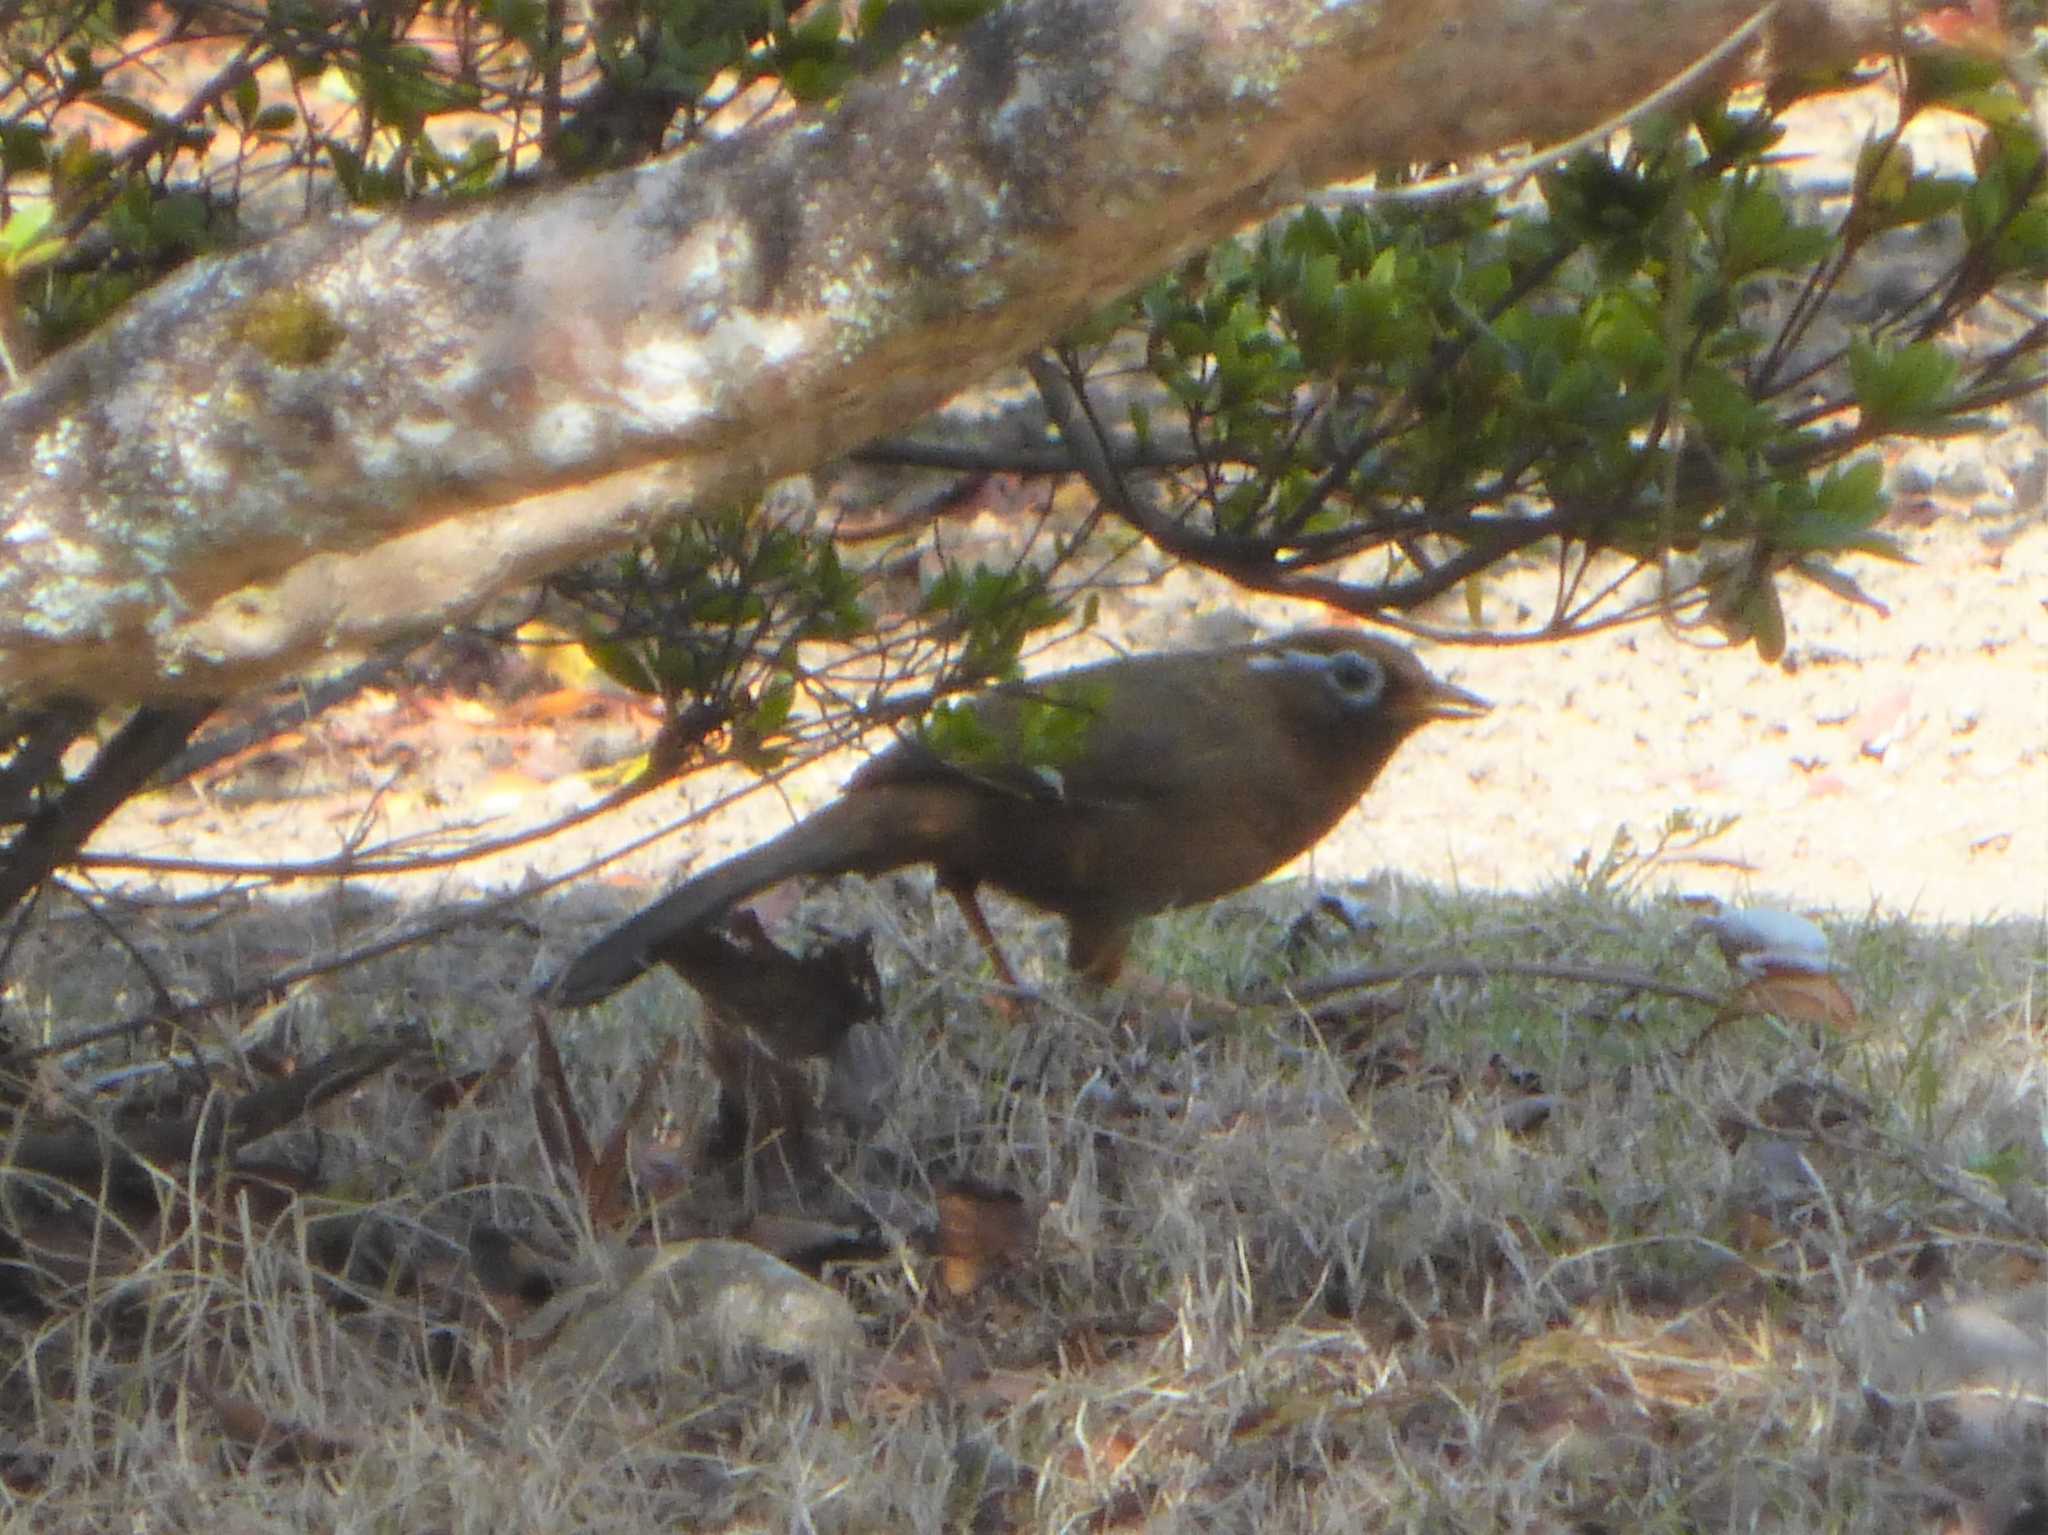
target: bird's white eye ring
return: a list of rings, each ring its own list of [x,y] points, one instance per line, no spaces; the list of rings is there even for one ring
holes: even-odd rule
[[[1383,666],[1375,660],[1356,651],[1343,651],[1326,658],[1329,674],[1341,693],[1350,699],[1367,704],[1376,703],[1385,689],[1386,675]]]
[[[1271,655],[1254,657],[1249,664],[1251,671],[1260,672],[1297,669],[1324,672],[1347,702],[1370,706],[1377,703],[1385,689],[1387,679],[1384,667],[1379,661],[1358,651],[1316,652],[1286,649]]]

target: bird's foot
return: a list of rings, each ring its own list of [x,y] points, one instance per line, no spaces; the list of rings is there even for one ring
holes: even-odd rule
[[[1037,1021],[1044,1013],[1046,1001],[1044,994],[1037,989],[1012,982],[999,982],[986,993],[990,1009],[1006,1023],[1014,1025]]]

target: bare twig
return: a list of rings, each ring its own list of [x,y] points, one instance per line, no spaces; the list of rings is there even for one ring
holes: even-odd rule
[[[142,706],[98,753],[89,768],[50,805],[26,822],[0,860],[0,914],[11,910],[55,870],[72,860],[95,830],[179,752],[215,706],[209,701]]]
[[[1257,1006],[1288,1001],[1309,1002],[1347,991],[1420,979],[1449,978],[1484,980],[1507,978],[1529,978],[1610,987],[1671,997],[1717,1007],[1725,1000],[1721,995],[1704,989],[1662,979],[1647,972],[1627,968],[1544,961],[1491,961],[1456,957],[1422,958],[1399,964],[1360,966],[1308,980],[1258,988],[1242,1000]]]
[[[28,1132],[17,1136],[4,1148],[10,1166],[91,1188],[110,1180],[130,1180],[143,1171],[139,1164],[177,1165],[210,1160],[274,1132],[424,1046],[425,1034],[418,1027],[408,1027],[377,1039],[344,1046],[290,1076],[225,1104],[210,1098],[195,1114],[117,1131],[96,1124],[69,1131]]]
[[[296,698],[249,723],[212,734],[186,748],[163,767],[159,776],[163,782],[179,782],[261,743],[303,725],[395,671],[418,648],[420,642],[411,640],[386,647],[340,674],[305,686]]]

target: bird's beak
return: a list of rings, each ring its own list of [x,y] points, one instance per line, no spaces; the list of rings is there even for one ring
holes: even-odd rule
[[[1438,679],[1431,679],[1430,687],[1415,698],[1415,716],[1421,720],[1467,720],[1479,718],[1489,712],[1492,706],[1485,698]]]

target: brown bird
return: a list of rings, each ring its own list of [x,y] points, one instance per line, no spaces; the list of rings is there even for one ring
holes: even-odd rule
[[[1363,794],[1405,738],[1431,720],[1473,718],[1490,705],[1432,676],[1405,648],[1352,630],[1323,628],[1233,647],[1124,658],[993,688],[968,706],[978,727],[970,760],[941,756],[925,738],[902,739],[857,770],[842,796],[779,836],[692,879],[593,942],[543,992],[571,1007],[600,1001],[658,962],[671,936],[715,918],[759,890],[799,875],[875,874],[914,864],[931,863],[1005,980],[1015,984],[975,896],[987,884],[1066,919],[1071,967],[1099,984],[1116,978],[1138,920],[1166,909],[1201,903],[1254,883],[1315,844]]]

